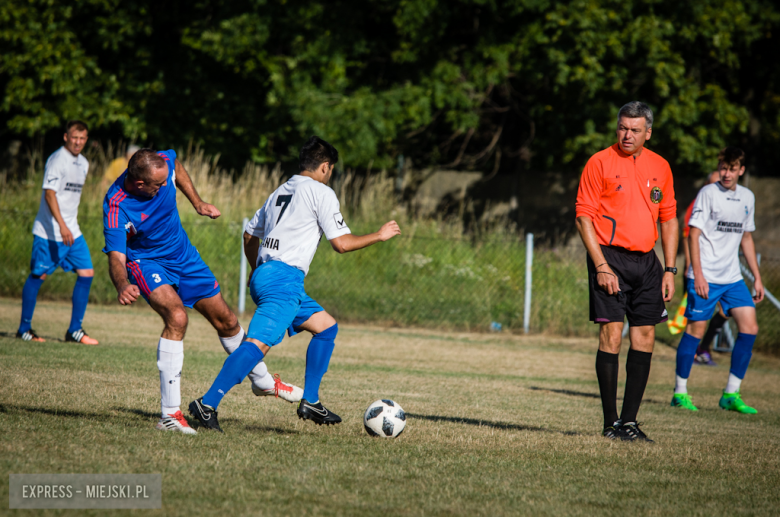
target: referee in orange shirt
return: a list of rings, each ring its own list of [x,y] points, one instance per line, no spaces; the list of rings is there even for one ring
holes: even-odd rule
[[[664,302],[669,302],[674,294],[675,261],[678,241],[678,227],[672,174],[668,162],[643,146],[652,134],[653,113],[646,104],[634,101],[619,109],[617,125],[617,143],[593,155],[584,168],[579,187],[576,205],[576,224],[588,253],[587,261],[590,296],[590,319],[600,325],[596,368],[604,415],[603,435],[611,439],[651,441],[639,427],[636,419],[649,375],[655,335],[655,325],[668,319]],[[627,374],[622,412],[619,419],[617,412],[618,359],[625,315],[629,323],[630,348],[626,363]],[[660,219],[665,267],[661,266],[653,248],[658,237],[657,223]]]

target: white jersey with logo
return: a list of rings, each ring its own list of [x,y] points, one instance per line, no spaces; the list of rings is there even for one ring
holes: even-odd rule
[[[73,156],[65,147],[61,147],[50,156],[46,163],[40,205],[33,227],[33,234],[42,238],[59,242],[63,241],[58,223],[52,214],[48,204],[45,199],[45,190],[55,190],[60,213],[66,225],[75,239],[82,235],[77,219],[77,215],[82,191],[88,171],[89,164],[86,158],[81,155]]]
[[[704,277],[709,284],[730,284],[742,280],[738,255],[743,233],[755,231],[754,213],[755,209],[755,196],[749,189],[738,185],[734,191],[725,188],[718,182],[702,188],[697,196],[688,226],[699,228],[702,232],[699,238],[700,258]],[[694,279],[692,265],[687,272],[687,277]]]
[[[323,232],[328,240],[351,233],[342,216],[338,199],[333,190],[327,186],[307,176],[295,175],[277,189],[257,212],[245,229],[247,233],[260,239],[260,248],[256,266],[269,261],[280,261],[297,268],[307,274]]]

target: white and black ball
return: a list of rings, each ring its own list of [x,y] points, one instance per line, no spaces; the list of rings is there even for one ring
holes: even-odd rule
[[[369,435],[388,438],[395,438],[403,432],[406,424],[406,416],[404,410],[396,402],[386,399],[382,399],[374,402],[369,406],[364,415],[364,426],[366,431]]]

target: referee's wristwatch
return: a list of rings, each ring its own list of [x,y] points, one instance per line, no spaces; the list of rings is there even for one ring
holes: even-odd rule
[[[665,272],[670,272],[674,275],[678,274],[677,273],[677,268],[675,267],[666,267],[665,270]]]

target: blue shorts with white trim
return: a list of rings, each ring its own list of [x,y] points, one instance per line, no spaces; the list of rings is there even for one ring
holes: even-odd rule
[[[704,299],[696,293],[693,280],[688,283],[688,298],[685,316],[689,321],[698,321],[709,320],[712,316],[719,301],[726,316],[731,316],[730,311],[733,308],[744,307],[755,307],[755,304],[749,291],[744,281],[741,280],[737,282],[729,284],[716,284],[710,283],[709,288],[708,299]]]
[[[93,265],[88,247],[83,235],[78,237],[70,247],[61,242],[50,240],[34,235],[33,247],[30,265],[31,272],[35,276],[48,275],[53,273],[60,266],[66,273],[80,269],[93,269]]]

